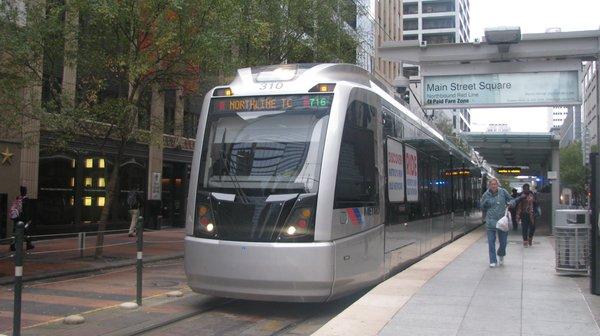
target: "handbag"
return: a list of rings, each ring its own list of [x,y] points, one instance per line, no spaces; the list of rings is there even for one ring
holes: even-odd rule
[[[505,211],[505,215],[497,221],[496,228],[499,230],[506,232],[512,229],[512,220],[510,212],[507,207]]]

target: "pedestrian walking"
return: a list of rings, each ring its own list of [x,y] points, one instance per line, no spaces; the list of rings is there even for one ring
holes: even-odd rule
[[[521,225],[523,242],[524,247],[532,246],[534,233],[536,228],[536,217],[539,217],[540,212],[541,212],[537,201],[537,197],[534,192],[530,190],[529,184],[523,184],[523,191],[519,197],[515,200],[516,208],[516,216]]]
[[[490,267],[495,267],[504,263],[504,258],[506,254],[507,239],[508,233],[495,228],[497,223],[505,214],[507,207],[512,200],[510,194],[504,189],[499,186],[499,181],[495,178],[491,178],[488,183],[488,189],[482,196],[480,202],[482,209],[486,212],[485,219],[485,224],[486,224]],[[498,250],[496,252],[496,237],[498,238],[499,244]]]
[[[509,207],[509,210],[511,214],[511,218],[513,226],[513,231],[518,231],[518,222],[516,214],[516,209],[513,205],[513,207]],[[513,201],[517,199],[519,196],[517,189],[513,188],[512,188],[511,192],[512,192],[511,196]]]
[[[18,222],[22,222],[26,224],[25,238],[27,251],[36,247],[32,244],[31,239],[27,234],[27,229],[30,225],[31,219],[31,207],[29,199],[27,195],[27,188],[24,186],[20,186],[20,194],[15,199],[11,205],[9,212],[9,216],[13,221],[13,237]],[[10,245],[10,251],[15,251],[15,247],[14,242]]]
[[[129,229],[128,234],[129,237],[133,237],[136,229],[136,225],[140,207],[141,207],[141,203],[139,195],[137,190],[131,190],[128,194],[127,202],[129,209],[131,220]]]

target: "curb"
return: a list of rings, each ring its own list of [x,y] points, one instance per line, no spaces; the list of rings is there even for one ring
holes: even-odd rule
[[[114,262],[115,263],[100,266],[83,268],[42,274],[25,276],[23,278],[23,282],[29,282],[54,278],[81,274],[108,270],[122,267],[135,265],[138,261],[133,258],[131,260]],[[159,261],[169,260],[183,258],[184,254],[183,252],[169,255],[149,257],[143,260],[143,264],[151,263]],[[8,276],[0,279],[0,285],[14,284],[14,276]],[[23,268],[27,268],[27,264],[25,264]]]

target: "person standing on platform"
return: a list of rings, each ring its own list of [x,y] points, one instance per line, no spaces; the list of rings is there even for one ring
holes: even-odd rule
[[[491,178],[488,183],[488,189],[483,195],[480,201],[482,209],[486,212],[485,223],[486,224],[490,267],[495,267],[503,264],[506,253],[507,240],[508,232],[504,232],[496,228],[497,223],[505,214],[506,209],[512,199],[509,193],[504,189],[499,186],[499,181],[495,178]],[[499,245],[497,252],[496,250],[496,236],[498,237]]]
[[[138,219],[140,204],[141,204],[137,190],[131,190],[128,194],[127,203],[129,207],[129,211],[131,216],[131,220],[129,229],[128,234],[129,237],[133,237],[136,229],[137,217]]]
[[[516,215],[516,208],[514,207],[510,207],[509,210],[511,214],[511,218],[513,226],[513,231],[518,231],[518,221]],[[512,187],[512,192],[511,196],[513,201],[517,199],[519,196],[517,189],[513,188]]]
[[[525,247],[532,246],[536,225],[536,218],[538,215],[539,209],[536,196],[534,192],[530,190],[529,184],[523,184],[523,191],[520,197],[516,199],[516,216],[521,225],[522,230],[523,246]]]

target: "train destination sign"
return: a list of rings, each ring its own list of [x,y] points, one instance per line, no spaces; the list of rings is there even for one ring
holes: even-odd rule
[[[464,75],[423,76],[423,92],[424,108],[451,108],[484,107],[537,106],[548,106],[581,104],[579,85],[579,71],[570,71],[560,71],[525,73],[470,74]]]
[[[316,95],[302,95],[280,96],[241,97],[231,98],[216,98],[211,101],[212,110],[220,112],[233,112],[256,111],[277,111],[301,109],[326,109],[330,108],[332,100],[332,95],[328,94],[320,94]]]

